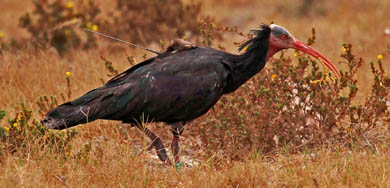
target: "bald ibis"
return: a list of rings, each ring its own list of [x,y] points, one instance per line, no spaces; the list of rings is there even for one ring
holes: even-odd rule
[[[245,52],[240,55],[233,54],[207,47],[195,47],[185,48],[174,53],[163,53],[136,65],[111,79],[103,86],[92,90],[80,97],[70,102],[65,103],[49,111],[41,122],[50,129],[64,129],[99,119],[118,120],[135,126],[141,130],[153,141],[149,149],[155,148],[158,156],[162,162],[170,163],[161,139],[140,123],[143,122],[164,122],[171,126],[173,137],[171,145],[175,162],[180,162],[179,155],[179,137],[182,133],[185,123],[205,114],[223,95],[233,92],[264,67],[267,60],[280,50],[291,48],[304,52],[316,58],[322,59],[324,64],[339,77],[339,73],[332,63],[319,53],[295,38],[284,28],[275,24],[268,25],[262,24],[259,30],[253,30],[255,37],[249,40],[240,46],[239,50],[246,48]]]

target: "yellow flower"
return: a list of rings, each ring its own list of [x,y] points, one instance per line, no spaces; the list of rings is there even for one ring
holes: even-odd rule
[[[327,82],[329,80],[335,81],[330,77],[330,74],[328,73],[324,73],[322,78],[318,80],[310,80],[310,84],[316,84],[324,82]]]
[[[91,29],[93,25],[91,22],[88,22],[86,25],[88,29]]]
[[[9,132],[10,128],[8,127],[4,127],[5,131]]]
[[[93,25],[92,28],[93,31],[97,31],[98,30],[98,26],[97,25]]]
[[[74,7],[74,2],[73,1],[69,1],[68,3],[67,1],[66,8],[71,9]]]
[[[317,84],[323,81],[322,79],[318,80],[310,80],[310,84]]]
[[[248,47],[248,45],[244,47],[243,50],[244,52],[247,51]]]
[[[277,75],[275,74],[274,74],[271,76],[272,80],[276,79]]]
[[[377,57],[378,60],[382,60],[383,59],[383,55],[379,54]]]
[[[346,52],[348,50],[344,47],[343,46],[343,51]]]
[[[13,123],[13,127],[17,127],[19,125],[17,123]]]
[[[295,52],[294,55],[294,57],[297,57],[298,56],[298,52]]]
[[[72,32],[68,29],[65,30],[65,35],[69,36],[71,33]]]
[[[5,33],[4,35],[4,32],[0,31],[0,39],[4,37]]]
[[[71,72],[66,72],[66,76],[68,79],[71,75]]]

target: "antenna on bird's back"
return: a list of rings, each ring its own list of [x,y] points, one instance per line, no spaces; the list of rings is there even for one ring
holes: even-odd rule
[[[97,34],[104,37],[114,40],[130,45],[136,47],[143,49],[150,52],[154,53],[158,55],[161,55],[161,53],[151,49],[135,44],[119,39],[102,33],[92,30],[85,28],[83,28],[84,30],[92,33]]]

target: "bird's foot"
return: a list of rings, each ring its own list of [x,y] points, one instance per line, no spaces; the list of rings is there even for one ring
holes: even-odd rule
[[[163,161],[163,163],[170,165],[172,164],[169,158],[168,157],[167,153],[165,149],[163,149],[157,150],[156,148],[156,151],[158,156],[161,161]]]

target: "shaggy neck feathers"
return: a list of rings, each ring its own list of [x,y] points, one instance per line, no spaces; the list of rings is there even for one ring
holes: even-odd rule
[[[228,88],[226,92],[229,93],[234,91],[252,77],[262,69],[263,69],[266,63],[266,60],[268,49],[269,40],[271,32],[271,28],[267,25],[261,25],[261,30],[252,30],[256,36],[242,44],[238,50],[241,51],[244,49],[247,50],[241,55],[236,56],[231,58],[232,66],[231,79]]]

